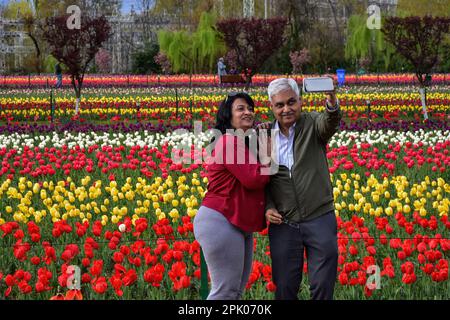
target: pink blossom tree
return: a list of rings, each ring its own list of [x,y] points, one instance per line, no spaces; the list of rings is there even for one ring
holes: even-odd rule
[[[231,50],[227,52],[224,59],[225,61],[225,63],[231,70],[232,68],[236,70],[237,68],[237,54],[235,50]]]
[[[160,52],[154,57],[155,62],[161,67],[161,71],[165,74],[168,74],[172,72],[172,67],[170,61],[166,55],[164,53]]]
[[[289,57],[290,55],[290,60],[293,67],[292,72],[294,74],[300,73],[301,75],[303,72],[303,67],[311,61],[311,57],[308,49],[304,48],[300,51],[298,51],[290,52]]]
[[[102,48],[98,51],[98,52],[95,57],[95,62],[99,69],[100,73],[110,73],[111,71],[111,57],[110,53],[106,50]]]

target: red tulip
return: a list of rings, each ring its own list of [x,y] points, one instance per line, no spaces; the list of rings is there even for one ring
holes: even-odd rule
[[[413,273],[411,274],[403,274],[402,278],[402,282],[406,284],[411,284],[415,282],[416,280],[417,279],[415,274]]]
[[[351,245],[349,248],[349,253],[352,255],[356,255],[358,254],[358,250],[355,246]]]
[[[83,300],[83,298],[82,294],[80,290],[68,290],[66,293],[64,301],[65,300]]]
[[[30,260],[33,265],[38,265],[40,262],[40,258],[36,256],[35,256],[30,259]]]
[[[105,278],[104,277],[100,277],[92,281],[92,287],[95,292],[99,294],[102,294],[106,292],[108,285]]]
[[[406,258],[406,253],[404,251],[401,251],[397,252],[397,257],[401,260],[405,260]]]
[[[56,295],[51,297],[50,300],[65,300],[65,296],[63,294],[59,293]]]
[[[270,292],[275,292],[276,290],[276,286],[272,281],[268,281],[270,282],[267,282],[266,286],[266,290]]]
[[[369,246],[368,248],[367,246],[367,251],[368,251],[370,255],[374,256],[376,254],[376,250],[374,246]]]
[[[95,260],[93,263],[93,265],[90,269],[90,271],[91,275],[95,277],[100,275],[102,271],[103,267],[103,261],[101,260]]]
[[[414,265],[410,262],[409,261],[402,264],[401,269],[402,272],[405,273],[410,274],[414,273]]]
[[[87,273],[84,273],[81,277],[81,282],[84,283],[90,283],[92,280],[91,276]]]

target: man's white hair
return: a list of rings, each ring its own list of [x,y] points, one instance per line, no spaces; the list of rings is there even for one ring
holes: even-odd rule
[[[280,78],[272,81],[270,83],[268,87],[268,92],[269,100],[272,100],[272,97],[282,91],[291,89],[295,92],[298,97],[300,97],[300,93],[299,88],[296,81],[294,79],[290,78]]]

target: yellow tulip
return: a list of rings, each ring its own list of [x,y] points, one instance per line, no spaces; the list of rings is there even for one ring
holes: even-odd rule
[[[373,194],[372,198],[375,203],[378,203],[380,199],[379,200],[379,195],[377,194]]]

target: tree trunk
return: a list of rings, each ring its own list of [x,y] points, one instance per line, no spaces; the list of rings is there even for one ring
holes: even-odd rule
[[[332,3],[331,0],[328,0],[329,5],[333,14],[333,18],[335,23],[337,34],[338,32],[338,39],[341,45],[342,43],[343,45],[343,39],[340,27],[340,25],[337,18],[337,12],[335,7]]]
[[[81,94],[79,86],[76,91],[76,100],[75,111],[75,115],[78,115],[79,111],[80,100]]]
[[[426,88],[427,87],[423,86],[419,89],[419,91],[421,95],[422,108],[424,115],[424,119],[427,120],[428,120],[428,116],[426,102]]]
[[[76,99],[75,110],[75,114],[77,115],[79,111],[80,98],[81,94],[80,89],[77,85],[75,78],[72,74],[71,76],[71,82],[75,92]]]
[[[252,77],[252,75],[248,75],[247,77],[246,75],[246,80],[245,91],[248,92],[248,90],[249,90]]]
[[[36,38],[29,32],[27,34],[31,39],[35,47],[36,51],[36,66],[35,64],[36,71],[39,75],[40,74],[42,70],[41,67],[41,52]]]
[[[79,111],[80,98],[78,96],[76,99],[75,114],[76,115],[78,115]]]

